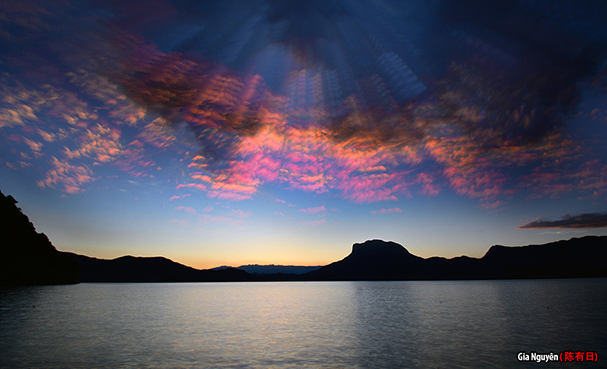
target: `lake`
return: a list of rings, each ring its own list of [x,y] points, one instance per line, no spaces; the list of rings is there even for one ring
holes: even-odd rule
[[[589,279],[472,281],[312,282],[179,283],[151,284],[88,283],[75,285],[28,287],[0,290],[0,368],[369,368],[410,368],[529,367],[590,368],[607,367],[607,279]],[[565,351],[598,352],[598,362],[548,363],[518,362],[519,353],[558,354]]]

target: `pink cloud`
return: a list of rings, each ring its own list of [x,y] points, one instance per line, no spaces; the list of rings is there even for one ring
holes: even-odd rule
[[[417,183],[419,183],[422,188],[421,193],[430,197],[437,196],[440,192],[440,188],[435,181],[436,181],[431,173],[421,173],[417,175]]]
[[[136,137],[142,141],[155,147],[156,148],[160,149],[168,147],[174,143],[176,139],[173,137],[173,133],[167,126],[167,122],[162,118],[158,118],[152,122],[146,125]]]
[[[40,142],[36,142],[24,137],[24,142],[29,146],[32,151],[41,151],[42,146],[45,146]]]
[[[213,216],[208,214],[204,214],[200,216],[199,217],[199,221],[204,224],[207,223],[221,223],[226,224],[230,226],[240,226],[245,223],[245,219],[236,219],[225,216]]]
[[[121,133],[119,129],[107,125],[98,123],[98,124],[78,130],[80,134],[75,142],[77,148],[71,149],[64,145],[63,154],[69,159],[88,158],[93,159],[98,162],[97,164],[108,162],[113,160],[123,154],[123,149],[120,141]]]
[[[53,142],[55,139],[55,135],[38,128],[37,132],[43,139],[44,140],[48,142]]]
[[[391,208],[387,209],[382,209],[374,211],[371,211],[371,214],[377,214],[396,213],[402,213],[402,210],[399,208]]]
[[[327,191],[324,184],[320,182],[312,184],[308,184],[292,183],[291,184],[290,188],[294,189],[298,189],[303,191],[306,192],[311,192],[315,191],[318,193],[322,193]]]
[[[235,209],[237,210],[232,210],[230,213],[230,215],[238,218],[246,218],[252,215],[252,212],[250,211],[246,211],[246,212],[240,209]]]
[[[122,171],[136,177],[149,177],[148,168],[156,167],[155,162],[149,159],[150,153],[141,148],[130,147],[123,151],[119,157],[111,163],[117,166]]]
[[[177,210],[182,210],[192,214],[196,214],[196,210],[194,208],[185,206],[176,206],[178,207],[173,207]]]
[[[326,220],[324,218],[322,219],[312,221],[300,222],[300,224],[307,226],[318,226],[324,224],[326,224]]]
[[[53,148],[45,142],[61,142],[62,149],[56,155],[68,163],[53,166],[38,183],[44,187],[56,186],[71,194],[83,191],[85,184],[94,180],[93,167],[110,163],[135,177],[151,177],[158,167],[152,159],[154,154],[180,144],[172,123],[163,117],[173,116],[191,123],[190,128],[203,128],[206,133],[197,137],[205,148],[228,148],[229,156],[210,159],[205,150],[183,163],[192,183],[180,184],[175,188],[195,188],[206,193],[209,198],[233,201],[252,199],[265,185],[316,193],[330,192],[354,203],[389,201],[418,194],[432,198],[448,187],[454,193],[477,200],[482,208],[493,210],[504,206],[501,198],[520,190],[532,197],[560,197],[580,190],[585,198],[600,199],[607,191],[607,167],[598,160],[579,165],[584,150],[557,132],[532,143],[522,144],[505,138],[508,132],[497,126],[487,129],[476,128],[485,113],[456,89],[439,97],[453,106],[451,111],[440,103],[416,103],[398,107],[398,113],[388,114],[371,109],[345,109],[342,116],[328,127],[320,123],[330,112],[321,109],[286,109],[286,98],[265,90],[261,76],[244,76],[223,68],[210,69],[206,63],[189,59],[181,54],[167,54],[151,46],[140,46],[128,53],[114,79],[110,81],[84,69],[65,75],[72,92],[59,84],[39,91],[8,87],[5,95],[15,102],[0,110],[0,126],[19,130],[20,135],[8,134],[8,140],[17,140],[30,148],[27,159],[51,156],[42,152]],[[140,131],[127,145],[122,133],[124,125]],[[161,118],[149,118],[148,107],[167,107]],[[53,127],[43,115],[63,121],[63,128]],[[305,72],[296,75],[298,81],[306,82]],[[503,112],[516,120],[514,112]],[[299,211],[315,214],[310,208]],[[172,201],[185,196],[171,196]]]
[[[51,163],[54,168],[47,171],[44,179],[37,182],[37,185],[42,188],[47,187],[54,188],[58,185],[63,185],[63,191],[69,194],[76,194],[84,191],[83,185],[96,180],[93,176],[93,171],[86,166],[82,165],[73,165],[59,160],[55,157],[52,157]]]
[[[496,200],[496,201],[488,203],[481,203],[480,206],[485,209],[492,210],[498,209],[506,204],[506,202],[500,200]]]
[[[181,196],[175,195],[169,198],[169,201],[171,201],[184,198],[191,196],[191,194],[186,194],[182,195],[179,195]]]
[[[175,189],[186,188],[195,188],[202,191],[206,191],[207,187],[204,185],[196,183],[190,183],[188,184],[180,184],[175,187]]]
[[[208,197],[213,198],[217,198],[223,200],[240,201],[250,199],[253,197],[250,195],[244,195],[232,192],[213,191],[209,191],[207,194]]]
[[[397,201],[398,199],[392,192],[389,188],[381,188],[376,190],[372,189],[365,191],[360,190],[356,191],[349,191],[344,194],[344,198],[348,199],[356,203],[370,203],[384,201]]]
[[[317,213],[326,211],[324,204],[323,206],[311,208],[301,209],[297,210],[300,212],[312,214],[316,214]]]
[[[174,219],[170,219],[169,222],[174,223],[178,223],[183,226],[188,226],[190,225],[189,221],[185,220]]]

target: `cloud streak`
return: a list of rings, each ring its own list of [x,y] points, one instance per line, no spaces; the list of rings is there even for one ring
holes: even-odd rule
[[[607,213],[584,213],[586,214],[572,215],[566,215],[559,220],[555,220],[539,219],[535,221],[527,223],[516,228],[520,229],[540,229],[551,228],[574,229],[602,228],[607,227]]]

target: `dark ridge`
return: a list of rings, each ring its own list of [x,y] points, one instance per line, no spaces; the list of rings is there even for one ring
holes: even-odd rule
[[[79,266],[55,248],[44,233],[38,233],[28,217],[16,206],[18,202],[11,196],[5,196],[0,191],[0,286],[35,285],[63,284],[76,283],[80,271]]]
[[[126,256],[112,260],[105,260],[69,253],[70,258],[78,263],[82,270],[80,281],[85,282],[179,282],[242,281],[292,281],[389,280],[468,280],[491,279],[558,278],[598,277],[607,277],[607,236],[588,236],[541,245],[534,245],[517,247],[493,246],[481,259],[462,256],[449,259],[440,257],[422,258],[411,254],[402,246],[396,243],[379,240],[373,240],[353,245],[351,254],[344,259],[304,274],[284,273],[249,273],[238,268],[223,267],[206,270],[197,270],[161,257],[140,257]]]
[[[564,278],[607,277],[607,236],[588,236],[546,244],[516,247],[494,246],[480,259],[463,256],[450,259],[435,257],[425,259],[412,255],[402,246],[393,242],[375,240],[353,245],[352,253],[343,259],[302,276],[307,280],[453,280],[488,279]]]
[[[71,253],[57,251],[45,234],[37,233],[33,225],[16,205],[17,201],[11,196],[4,196],[0,191],[0,232],[2,236],[0,266],[0,286],[58,284],[85,282],[195,282],[254,281],[345,280],[450,280],[473,279],[562,278],[582,278],[607,277],[607,236],[589,236],[545,244],[514,247],[495,245],[480,259],[463,256],[450,259],[435,257],[425,259],[411,254],[402,246],[393,242],[374,240],[354,244],[350,255],[341,260],[302,274],[298,274],[313,267],[247,265],[237,268],[223,267],[206,270],[198,270],[172,261],[163,257],[144,257],[124,256],[110,261]]]
[[[163,257],[143,257],[125,256],[110,260],[94,258],[73,253],[63,253],[79,265],[82,271],[79,278],[79,282],[226,282],[249,281],[295,281],[303,279],[299,274],[289,273],[252,274],[237,268],[223,267],[205,270],[198,270],[170,260]]]
[[[254,279],[244,271],[233,268],[227,268],[219,270],[198,270],[175,262],[163,257],[143,257],[125,256],[111,260],[99,259],[72,253],[65,253],[80,266],[82,270],[79,281],[84,282],[192,282],[215,281],[248,281]]]
[[[582,277],[607,277],[607,236],[587,236],[580,238],[574,238],[541,245],[532,245],[521,247],[509,247],[497,245],[491,247],[481,260],[486,268],[485,272],[488,277],[497,279],[504,278],[559,278]]]

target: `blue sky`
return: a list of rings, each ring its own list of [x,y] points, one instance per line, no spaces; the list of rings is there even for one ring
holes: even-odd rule
[[[418,256],[482,256],[492,244],[521,245],[606,233],[607,156],[605,150],[607,114],[607,28],[597,12],[604,4],[529,1],[509,5],[474,2],[458,8],[447,2],[351,1],[288,3],[259,0],[203,3],[158,1],[153,4],[89,2],[36,2],[2,5],[2,98],[0,109],[0,190],[14,196],[40,232],[45,232],[58,249],[107,259],[124,255],[163,256],[198,268],[255,263],[270,264],[322,265],[345,257],[354,243],[376,238],[396,241]]]

